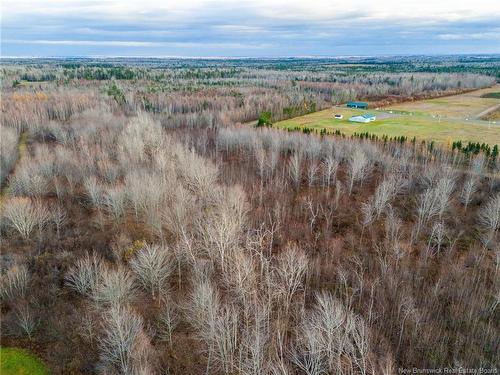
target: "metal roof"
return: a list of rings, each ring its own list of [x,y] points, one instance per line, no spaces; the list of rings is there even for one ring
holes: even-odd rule
[[[369,121],[370,119],[366,117],[359,115],[355,116],[353,116],[348,119],[351,121],[355,121],[359,120],[364,121],[364,120]]]

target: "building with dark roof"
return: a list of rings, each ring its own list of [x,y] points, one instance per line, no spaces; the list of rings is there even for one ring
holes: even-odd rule
[[[364,102],[351,101],[346,104],[347,107],[352,108],[367,109],[368,107],[368,103]]]

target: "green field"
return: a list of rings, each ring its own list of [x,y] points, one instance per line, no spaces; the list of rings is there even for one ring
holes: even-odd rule
[[[479,97],[492,88],[464,94],[436,99],[425,100],[399,104],[388,108],[369,110],[352,109],[340,106],[279,122],[274,124],[274,127],[292,129],[306,127],[317,130],[326,129],[330,132],[338,130],[347,135],[355,133],[366,132],[380,136],[385,135],[390,137],[405,136],[410,139],[414,137],[420,140],[433,140],[439,143],[450,143],[457,140],[485,143],[492,145],[500,143],[500,123],[479,120],[474,117],[498,102],[498,99],[484,98]],[[349,116],[370,113],[377,115],[377,120],[369,123],[356,123],[348,121]],[[342,114],[344,119],[335,119],[333,114]]]
[[[24,349],[14,348],[0,348],[0,375],[47,375],[50,373],[42,361]]]

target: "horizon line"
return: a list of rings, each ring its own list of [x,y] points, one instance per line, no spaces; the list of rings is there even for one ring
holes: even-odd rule
[[[0,55],[0,59],[64,59],[86,58],[109,59],[125,58],[138,59],[143,59],[147,58],[156,59],[295,59],[331,59],[354,58],[394,57],[446,57],[463,56],[480,57],[485,56],[489,57],[496,56],[500,57],[500,53],[449,53],[445,54],[429,53],[401,54],[379,54],[357,55],[346,54],[342,55],[317,55],[309,54],[305,55],[251,56],[239,55],[231,56],[219,55],[209,56],[194,56],[172,55],[51,55],[43,56],[23,55],[17,56],[13,55],[3,56]]]

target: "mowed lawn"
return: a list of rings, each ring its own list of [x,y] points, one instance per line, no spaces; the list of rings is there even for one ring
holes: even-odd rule
[[[414,102],[377,110],[367,110],[349,109],[345,107],[336,107],[287,120],[275,123],[273,127],[286,128],[307,127],[318,130],[326,128],[330,132],[338,130],[347,135],[355,133],[366,132],[380,136],[385,135],[390,137],[399,136],[406,136],[410,139],[414,137],[420,140],[433,140],[439,143],[450,143],[457,140],[485,143],[492,145],[500,143],[500,123],[494,124],[487,121],[471,120],[466,120],[470,113],[484,110],[485,106],[480,106],[476,103],[469,108],[470,112],[456,109],[452,106],[450,112],[452,116],[437,115],[433,112],[427,112],[428,100]],[[350,116],[371,112],[377,116],[377,120],[369,123],[356,123],[347,121]],[[479,98],[486,90],[479,90],[473,93],[479,95],[477,99],[498,103],[498,99],[491,99]],[[345,117],[340,120],[334,118],[334,114],[341,114]],[[460,99],[449,100],[455,102],[464,101],[462,94]],[[440,112],[446,112],[441,107]]]

